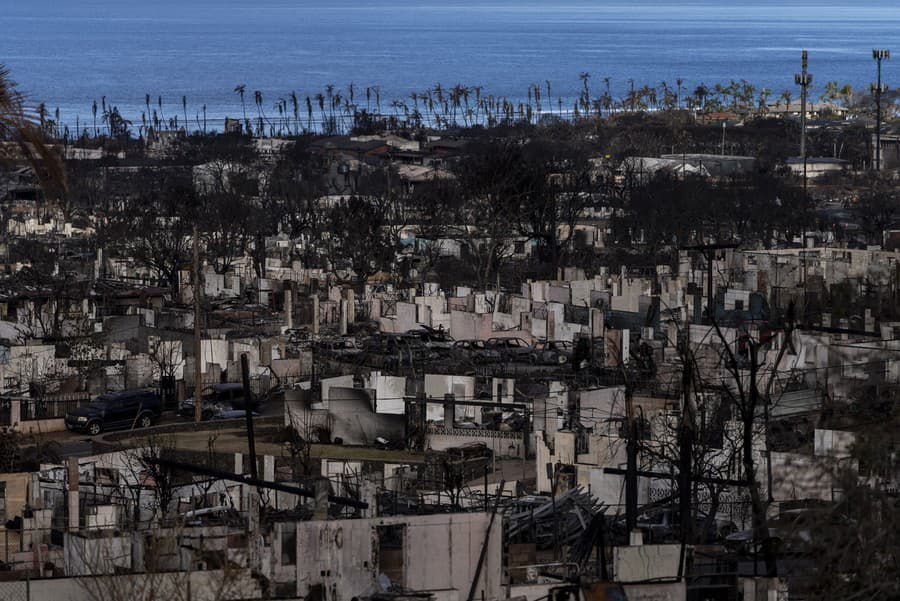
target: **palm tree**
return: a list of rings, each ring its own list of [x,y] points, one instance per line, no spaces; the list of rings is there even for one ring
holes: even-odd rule
[[[163,107],[163,105],[161,95],[159,95],[157,99],[157,103],[159,108],[159,116],[161,121],[162,121],[165,125],[166,121],[162,107]]]
[[[185,128],[187,131],[189,121],[187,115],[186,111],[187,101],[185,94],[182,97],[182,102],[184,121]]]
[[[582,82],[582,90],[580,104],[585,112],[589,117],[590,101],[589,82],[590,74],[587,72],[581,72],[579,76]]]
[[[847,83],[840,88],[839,93],[841,99],[844,105],[849,105],[853,97],[853,88],[851,84]]]
[[[785,107],[787,112],[790,112],[790,108],[792,96],[792,90],[784,90],[781,94],[781,98],[783,99]]]
[[[545,82],[547,93],[547,97],[549,109],[552,115],[552,93],[551,84],[550,80],[545,80]]]
[[[255,89],[254,94],[254,98],[258,113],[258,135],[263,136],[264,134],[264,118],[262,106],[263,106],[263,97],[261,91]]]
[[[321,127],[325,128],[324,127],[326,121],[325,106],[325,97],[320,91],[315,97],[320,110],[321,116]]]
[[[758,105],[761,112],[767,112],[768,103],[768,99],[771,94],[771,89],[763,87],[765,88],[760,89],[758,95],[759,100]]]
[[[741,108],[748,109],[752,103],[756,89],[754,85],[743,79],[740,82],[740,100],[744,106]]]
[[[672,94],[670,90],[669,85],[665,80],[660,82],[659,90],[660,90],[662,94],[662,105],[664,110],[671,110],[675,105]]]
[[[242,109],[243,119],[246,123],[247,119],[246,112],[245,98],[246,84],[239,84],[234,88],[234,92],[238,94],[240,97]]]
[[[603,95],[601,99],[601,104],[603,108],[607,112],[607,116],[611,114],[613,105],[613,99],[611,93],[611,78],[607,76],[603,78],[604,84],[604,91]]]
[[[47,120],[47,115],[46,106],[44,103],[40,103],[37,109],[39,120],[40,128],[42,132],[46,132]]]
[[[697,99],[698,106],[701,111],[705,106],[705,99],[709,94],[709,90],[706,85],[702,83],[696,87],[692,95]]]
[[[279,117],[279,128],[278,130],[280,136],[285,119],[286,107],[286,102],[283,98],[279,98],[276,102],[274,106],[278,113]]]
[[[20,154],[30,165],[47,197],[58,197],[65,193],[66,187],[65,172],[60,157],[48,146],[44,143],[42,133],[34,119],[34,115],[25,108],[25,99],[22,93],[17,90],[17,85],[11,80],[9,71],[0,63],[0,139],[6,139],[15,142]],[[0,147],[0,159],[15,158],[8,154],[7,147]]]
[[[291,91],[291,101],[292,109],[294,120],[294,135],[299,135],[300,127],[299,122],[299,105],[298,98],[295,91]]]

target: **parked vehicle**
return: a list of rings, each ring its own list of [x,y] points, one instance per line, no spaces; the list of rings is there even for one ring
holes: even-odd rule
[[[453,338],[442,329],[436,329],[423,326],[416,329],[410,330],[404,335],[417,340],[430,350],[439,351],[445,351],[450,350],[453,344]]]
[[[317,350],[321,355],[343,361],[353,361],[360,357],[365,351],[361,345],[357,343],[356,338],[346,337],[326,341],[318,345]]]
[[[530,355],[530,360],[532,364],[551,365],[562,365],[572,360],[574,349],[572,343],[567,341],[543,341],[535,344],[534,348]]]
[[[813,553],[818,549],[832,547],[839,542],[841,532],[852,530],[856,525],[853,520],[838,512],[827,509],[797,508],[782,511],[778,516],[767,520],[767,539],[763,541],[755,540],[753,528],[735,532],[725,538],[725,546],[737,552],[747,554],[761,551],[766,542],[779,552],[786,553]]]
[[[161,397],[156,391],[147,389],[138,389],[100,395],[86,406],[73,409],[67,412],[64,423],[69,430],[87,433],[94,436],[106,430],[121,428],[147,428],[161,415],[162,409]]]
[[[206,387],[202,393],[202,404],[201,415],[204,420],[212,419],[223,412],[231,410],[246,410],[247,405],[242,383],[220,383]],[[193,396],[180,402],[178,411],[179,415],[193,419],[195,415],[195,401]],[[258,408],[261,400],[252,394],[249,405],[250,410]]]
[[[384,366],[389,369],[420,366],[430,361],[437,360],[440,356],[438,352],[427,347],[418,338],[402,335],[386,335],[372,341],[366,350],[367,354],[381,356]]]
[[[767,519],[767,537],[766,541],[755,540],[755,531],[751,528],[737,531],[726,537],[725,542],[727,547],[743,553],[761,552],[763,544],[767,542],[777,549],[784,551],[786,542],[790,546],[795,546],[799,544],[808,544],[812,539],[811,526],[807,510],[801,509],[784,511],[774,518]]]
[[[230,410],[230,407],[214,400],[204,394],[202,401],[201,415],[201,419],[205,421],[212,419],[223,412]],[[190,397],[181,401],[178,410],[178,415],[192,420],[195,419],[195,404],[194,397]]]
[[[644,532],[646,536],[645,541],[653,544],[679,542],[681,534],[681,524],[679,511],[668,508],[663,508],[650,512],[637,522],[637,527]],[[716,517],[711,520],[703,512],[698,512],[693,518],[692,526],[696,540],[700,540],[705,544],[713,544],[719,542],[736,532],[737,528],[733,521]]]
[[[430,351],[439,355],[445,355],[450,352],[453,347],[453,338],[442,329],[436,329],[422,326],[414,330],[410,330],[402,336],[408,339],[415,344],[420,344]]]
[[[501,360],[506,361],[519,361],[526,362],[530,360],[530,356],[533,350],[532,346],[524,340],[520,338],[504,338],[496,337],[488,339],[487,343],[487,347],[498,351]]]
[[[456,358],[468,360],[474,363],[484,363],[497,362],[501,360],[501,355],[499,350],[488,346],[486,342],[481,340],[457,340],[451,349],[451,354]]]
[[[405,450],[404,442],[399,440],[389,439],[382,437],[376,437],[374,441],[374,448],[382,450]]]

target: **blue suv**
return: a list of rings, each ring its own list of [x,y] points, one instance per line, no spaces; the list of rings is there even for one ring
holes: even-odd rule
[[[161,415],[162,403],[160,395],[155,390],[139,389],[99,395],[86,406],[73,409],[67,412],[65,422],[67,429],[74,431],[85,432],[93,436],[109,429],[123,428],[148,427]]]

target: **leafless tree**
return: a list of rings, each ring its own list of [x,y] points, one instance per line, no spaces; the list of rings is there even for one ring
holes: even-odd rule
[[[728,340],[716,320],[712,320],[714,330],[721,345],[722,366],[730,379],[720,381],[736,412],[741,429],[739,435],[741,450],[740,454],[744,479],[750,496],[752,521],[755,541],[761,544],[767,575],[776,576],[778,572],[776,550],[768,533],[767,520],[768,501],[762,494],[762,485],[759,481],[754,441],[758,439],[759,424],[767,418],[766,405],[771,404],[770,393],[782,360],[787,350],[793,346],[794,316],[793,306],[790,306],[785,316],[783,328],[784,341],[770,370],[769,379],[760,391],[760,382],[765,376],[760,358],[762,344],[759,339],[752,336],[748,330],[742,328],[734,341]]]
[[[153,491],[152,519],[165,520],[170,514],[177,484],[177,475],[174,469],[168,466],[162,465],[159,460],[165,458],[166,450],[174,447],[174,440],[168,437],[154,435],[147,438],[138,446],[128,451],[127,456],[128,460],[134,467],[139,486]]]
[[[174,379],[180,368],[184,366],[185,362],[182,341],[178,340],[166,340],[161,337],[149,337],[148,344],[148,356],[153,364],[154,376],[161,380],[166,379]]]
[[[260,594],[247,569],[228,559],[218,560],[222,555],[221,550],[213,548],[202,537],[192,536],[188,527],[176,527],[140,532],[141,542],[114,537],[76,537],[69,542],[80,565],[77,584],[90,601],[157,601],[164,599],[178,601],[227,601],[243,599]],[[135,563],[132,545],[142,546],[142,561]]]

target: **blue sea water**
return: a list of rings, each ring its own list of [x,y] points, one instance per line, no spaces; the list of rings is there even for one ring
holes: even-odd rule
[[[682,79],[685,87],[744,79],[773,91],[773,100],[782,90],[793,89],[802,49],[808,49],[815,97],[830,79],[862,88],[875,78],[872,47],[895,48],[896,59],[883,64],[886,83],[900,84],[900,10],[897,0],[759,0],[752,2],[697,0],[291,0],[0,0],[0,59],[32,99],[60,109],[63,122],[90,119],[92,102],[104,96],[128,118],[139,122],[146,94],[163,97],[165,115],[182,114],[182,95],[187,98],[189,120],[206,104],[208,117],[239,116],[242,108],[234,86],[245,83],[253,110],[252,91],[261,90],[268,113],[278,97],[316,95],[330,83],[340,88],[379,86],[383,103],[442,84],[480,85],[487,94],[523,99],[530,83],[551,83],[553,97],[574,98],[581,87],[580,72],[590,72],[593,92],[599,93],[607,76],[614,96],[624,96],[631,80],[638,86]]]

